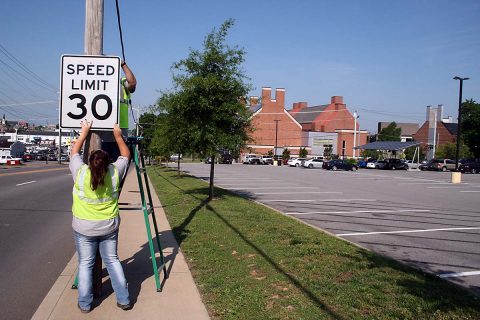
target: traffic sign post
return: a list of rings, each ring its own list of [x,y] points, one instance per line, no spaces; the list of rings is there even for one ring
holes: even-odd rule
[[[80,128],[80,121],[83,120],[93,121],[92,130],[112,130],[115,123],[118,123],[120,82],[120,57],[81,55],[63,55],[62,59],[61,74],[60,127],[65,128]]]

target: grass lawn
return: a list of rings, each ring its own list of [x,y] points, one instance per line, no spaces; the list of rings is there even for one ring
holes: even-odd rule
[[[181,247],[212,319],[480,319],[479,299],[463,289],[438,278],[423,273],[329,235],[270,209],[222,189],[216,189],[216,199],[207,203],[208,185],[202,181],[166,168],[149,167],[149,176],[161,201],[176,238]]]

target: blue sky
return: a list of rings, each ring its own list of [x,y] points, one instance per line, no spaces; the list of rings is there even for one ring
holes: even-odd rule
[[[310,106],[329,103],[331,96],[341,95],[351,111],[358,110],[361,128],[375,132],[377,121],[417,122],[423,124],[427,105],[444,104],[444,116],[457,116],[459,85],[454,76],[471,77],[464,83],[463,98],[480,101],[480,1],[422,0],[387,1],[378,0],[358,1],[322,1],[318,0],[292,1],[283,0],[269,1],[232,1],[222,0],[188,1],[120,0],[120,5],[126,57],[138,80],[138,86],[132,100],[134,106],[143,108],[154,103],[160,94],[159,90],[171,88],[171,64],[187,56],[190,48],[200,49],[205,35],[228,18],[236,19],[228,38],[228,44],[242,46],[247,52],[244,68],[254,88],[250,95],[259,95],[263,86],[286,89],[286,108],[290,109],[293,102],[307,101]],[[83,54],[84,47],[85,0],[54,0],[46,1],[2,0],[3,14],[0,23],[1,34],[0,45],[45,81],[58,89],[60,80],[60,60],[62,54]],[[0,114],[6,113],[7,119],[23,119],[39,124],[58,123],[58,105],[55,90],[49,86],[42,88],[11,70],[23,72],[0,51]],[[114,0],[105,0],[104,41],[104,55],[121,55]]]

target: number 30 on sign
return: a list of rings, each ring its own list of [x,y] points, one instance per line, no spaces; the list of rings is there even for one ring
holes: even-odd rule
[[[61,72],[62,76],[61,80],[60,119],[60,126],[63,128],[80,128],[80,121],[86,119],[93,122],[92,129],[101,130],[112,130],[114,124],[118,122],[119,88],[120,88],[120,57],[97,56],[63,55],[62,57]]]

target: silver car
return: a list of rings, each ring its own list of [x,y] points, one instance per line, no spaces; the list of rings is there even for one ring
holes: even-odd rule
[[[319,159],[308,159],[310,160],[306,160],[303,164],[303,167],[308,168],[322,168],[323,162],[323,160]]]

